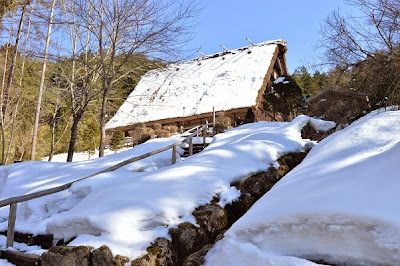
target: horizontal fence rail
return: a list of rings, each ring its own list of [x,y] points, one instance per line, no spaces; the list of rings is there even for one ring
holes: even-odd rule
[[[207,143],[206,142],[206,136],[207,130],[210,124],[206,120],[206,123],[188,136],[183,140],[177,142],[162,148],[128,159],[108,168],[84,177],[75,180],[65,184],[52,188],[37,192],[30,193],[25,195],[8,198],[0,201],[0,207],[4,207],[10,205],[6,247],[12,247],[13,245],[15,227],[16,215],[17,203],[23,202],[45,196],[60,192],[68,189],[75,183],[95,176],[101,174],[113,171],[131,163],[135,162],[159,153],[172,149],[172,158],[171,163],[174,164],[176,163],[177,155],[177,146],[178,146],[184,143],[189,143],[189,150],[193,151],[193,143],[192,138],[197,135],[198,136],[201,132],[203,135],[203,144]],[[194,128],[188,131],[193,131],[196,128]],[[187,130],[185,133],[189,133]],[[192,151],[190,155],[192,155]]]

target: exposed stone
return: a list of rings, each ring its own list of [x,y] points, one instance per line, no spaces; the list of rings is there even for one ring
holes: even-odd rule
[[[265,172],[256,174],[240,182],[236,182],[231,184],[241,191],[241,195],[239,199],[224,207],[228,213],[229,226],[231,225],[247,212],[253,204],[267,192],[271,189],[274,184],[278,181],[287,173],[299,164],[304,159],[308,152],[301,152],[299,153],[291,153],[281,157],[278,161],[279,165],[278,169],[271,167]]]
[[[184,258],[189,255],[197,251],[204,245],[208,243],[208,238],[204,231],[201,227],[197,227],[190,223],[183,223],[178,226],[178,228],[171,229],[169,232],[171,236],[173,245],[178,254],[179,258]]]
[[[249,194],[257,200],[273,187],[273,185],[278,181],[277,176],[277,171],[276,169],[271,167],[268,171],[257,174],[250,177],[246,179],[241,183],[239,188],[242,193],[247,193]]]
[[[124,265],[129,262],[130,259],[127,257],[122,256],[118,255],[116,255],[114,259],[114,265],[118,266],[122,265],[120,266]]]
[[[336,131],[337,131],[337,128],[334,128],[328,131],[318,131],[313,128],[310,124],[305,125],[301,131],[301,135],[303,139],[309,139],[315,141],[320,141]]]
[[[227,230],[225,230],[221,232],[215,239],[214,243],[218,242],[219,241],[224,238],[224,235]]]
[[[193,212],[193,216],[195,217],[198,224],[203,228],[207,235],[210,241],[213,241],[218,234],[228,225],[228,218],[226,210],[220,207],[219,205],[212,203],[198,208]]]
[[[204,258],[208,252],[213,246],[213,244],[208,244],[204,246],[200,250],[192,254],[185,259],[182,264],[184,266],[198,266],[203,265],[205,261]]]
[[[305,151],[307,152],[292,153],[285,155],[278,159],[279,167],[277,171],[277,177],[278,181],[280,179],[290,171],[302,162],[308,153],[310,151]]]
[[[92,265],[95,266],[107,266],[114,265],[113,255],[110,249],[105,245],[104,245],[96,249],[92,252]]]
[[[55,246],[50,248],[48,252],[43,253],[41,257],[41,264],[44,266],[89,266],[91,261],[91,253],[92,247],[80,246]]]
[[[159,265],[172,266],[177,264],[178,258],[176,253],[171,243],[167,239],[163,238],[158,238],[155,242],[151,244],[151,246],[147,248],[147,254],[142,257],[136,259],[130,264],[133,266],[152,266]]]
[[[246,213],[249,208],[256,202],[256,198],[251,196],[251,194],[242,192],[240,197],[235,201],[225,206],[225,210],[227,211],[228,215],[228,224],[231,225],[235,222],[242,216]]]

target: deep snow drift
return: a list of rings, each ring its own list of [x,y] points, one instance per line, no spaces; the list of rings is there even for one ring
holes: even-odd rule
[[[115,171],[100,175],[74,184],[69,190],[23,203],[18,204],[16,231],[31,233],[47,233],[54,234],[56,238],[65,238],[78,237],[69,245],[87,245],[97,248],[104,244],[110,247],[113,253],[135,258],[143,254],[152,241],[159,237],[168,237],[168,229],[186,221],[196,223],[191,214],[196,207],[209,203],[216,194],[222,194],[220,205],[226,204],[238,197],[238,193],[230,189],[230,182],[266,170],[281,156],[287,153],[300,151],[315,144],[301,138],[300,130],[311,119],[306,116],[302,116],[289,123],[269,122],[262,122],[245,125],[216,136],[211,144],[201,153],[194,155],[171,166],[171,150],[162,153],[123,167]],[[143,154],[151,150],[166,146],[181,139],[156,139],[124,152],[84,162],[66,163],[29,162],[0,167],[0,199],[54,187],[93,173],[131,157]],[[8,207],[0,209],[0,230],[7,229]],[[311,118],[317,128],[334,127],[333,122],[320,122]]]
[[[328,262],[341,264],[345,262],[351,265],[400,265],[400,169],[399,165],[400,151],[400,111],[390,111],[382,113],[374,112],[359,120],[343,130],[335,133],[322,141],[312,149],[303,162],[283,178],[225,233],[225,237],[207,254],[207,265],[271,265],[271,254],[293,256],[316,260],[323,259]]]

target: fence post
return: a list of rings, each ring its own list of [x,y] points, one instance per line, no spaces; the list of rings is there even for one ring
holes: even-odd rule
[[[192,136],[189,140],[189,156],[193,155],[193,141],[191,140],[193,140]]]
[[[176,146],[173,146],[172,151],[172,165],[176,163],[176,156],[177,150]]]
[[[206,138],[208,126],[208,124],[205,128],[204,126],[203,133],[203,146],[207,145],[206,144]]]
[[[13,247],[14,237],[15,226],[16,218],[17,203],[14,203],[10,205],[9,216],[8,225],[7,236],[6,247]]]

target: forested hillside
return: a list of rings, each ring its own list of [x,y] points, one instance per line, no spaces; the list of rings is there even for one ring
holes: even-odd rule
[[[176,55],[187,40],[191,21],[198,9],[193,1],[124,1],[120,2],[91,0],[85,1],[53,0],[51,1],[2,1],[0,11],[1,21],[0,72],[1,92],[0,135],[1,139],[0,152],[0,163],[6,164],[18,161],[40,158],[62,152],[68,152],[68,161],[72,160],[73,152],[83,150],[94,152],[98,148],[101,157],[104,153],[106,139],[104,126],[134,87],[142,75],[151,69],[164,66],[166,62],[177,61]]]

